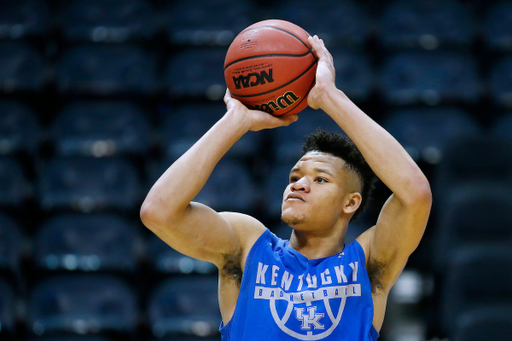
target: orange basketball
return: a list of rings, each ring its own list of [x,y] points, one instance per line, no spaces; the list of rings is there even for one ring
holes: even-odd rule
[[[266,20],[254,24],[248,27],[239,34],[230,45],[225,58],[224,71],[225,80],[233,98],[238,99],[249,108],[265,111],[276,116],[295,114],[307,107],[307,95],[315,83],[317,59],[308,40],[309,34],[300,27],[290,22],[279,20]]]

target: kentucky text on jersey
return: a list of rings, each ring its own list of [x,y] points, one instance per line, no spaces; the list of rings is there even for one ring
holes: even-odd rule
[[[372,325],[373,317],[373,304],[369,280],[366,270],[364,253],[360,245],[356,242],[345,247],[342,253],[321,259],[310,260],[289,246],[287,241],[278,238],[268,231],[263,234],[250,251],[247,259],[235,313],[229,323],[221,327],[223,341],[251,341],[262,340],[262,332],[266,341],[311,340],[362,341],[373,341],[377,339],[378,334]]]

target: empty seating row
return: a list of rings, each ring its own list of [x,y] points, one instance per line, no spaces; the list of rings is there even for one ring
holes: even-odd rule
[[[115,339],[134,340],[141,325],[147,327],[154,338],[173,337],[173,339],[196,337],[218,339],[218,327],[221,321],[217,300],[217,284],[215,276],[193,276],[166,279],[155,285],[148,288],[147,304],[141,305],[140,296],[134,286],[117,276],[106,274],[80,274],[56,275],[34,283],[25,299],[20,302],[26,307],[26,314],[17,313],[15,304],[19,297],[9,285],[0,279],[0,321],[6,341],[10,335],[16,335],[17,329],[15,323],[20,319],[27,328],[27,334],[33,338],[68,335],[115,336]]]
[[[511,49],[510,10],[512,6],[511,1],[484,3],[480,5],[454,0],[449,1],[399,0],[383,4],[377,11],[373,8],[374,4],[350,0],[338,1],[318,1],[313,4],[307,1],[284,1],[272,6],[254,1],[239,1],[227,0],[212,2],[204,0],[170,1],[159,3],[140,0],[121,1],[117,0],[103,1],[76,0],[53,6],[43,0],[25,0],[16,2],[5,2],[0,20],[0,39],[17,39],[27,37],[43,37],[56,30],[67,41],[117,42],[149,40],[161,31],[165,31],[170,42],[179,45],[228,45],[237,33],[252,23],[261,20],[255,13],[268,13],[269,17],[286,19],[298,24],[313,34],[322,34],[327,41],[353,47],[360,47],[374,34],[382,45],[388,48],[420,47],[433,50],[438,47],[468,47],[481,35],[489,48],[507,50]]]
[[[0,74],[0,91],[6,94],[15,93],[35,93],[54,83],[59,95],[94,95],[98,96],[131,95],[149,96],[165,94],[174,99],[186,97],[217,100],[223,97],[225,89],[223,67],[226,49],[217,47],[188,48],[176,52],[169,57],[129,44],[104,45],[90,44],[78,45],[63,51],[55,67],[44,59],[38,51],[22,42],[0,42],[0,60],[5,67]],[[475,104],[487,94],[497,106],[512,107],[510,96],[511,91],[510,84],[512,57],[508,55],[497,58],[486,73],[481,74],[478,59],[469,53],[443,50],[433,51],[406,51],[382,55],[381,66],[375,67],[369,60],[368,55],[355,51],[332,48],[338,75],[337,85],[356,101],[368,100],[374,92],[379,93],[385,103],[393,105],[458,103]]]

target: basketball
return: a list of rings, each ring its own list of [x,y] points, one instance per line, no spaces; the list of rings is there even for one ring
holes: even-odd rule
[[[290,22],[282,20],[264,20],[249,26],[237,35],[229,47],[226,56],[224,66],[224,74],[227,86],[233,98],[237,99],[251,109],[261,110],[277,116],[296,114],[307,107],[307,95],[315,83],[317,59],[308,40],[309,34],[300,27]]]

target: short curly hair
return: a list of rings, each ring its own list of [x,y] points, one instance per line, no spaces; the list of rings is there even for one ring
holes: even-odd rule
[[[348,137],[339,133],[333,132],[329,132],[319,129],[305,137],[305,142],[302,148],[303,155],[313,151],[328,153],[340,158],[345,161],[344,169],[348,172],[352,172],[356,174],[359,180],[362,189],[360,193],[362,197],[361,204],[358,209],[353,215],[351,220],[355,221],[364,210],[369,200],[377,178],[359,150],[352,140]]]

